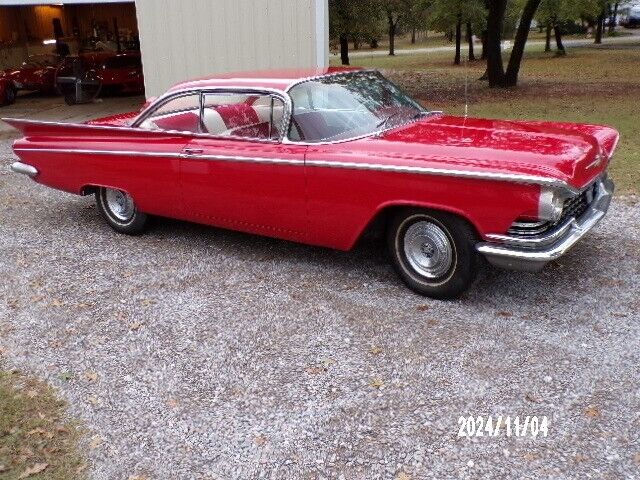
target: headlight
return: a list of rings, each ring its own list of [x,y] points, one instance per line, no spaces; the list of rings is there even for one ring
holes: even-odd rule
[[[563,210],[565,200],[565,196],[555,189],[551,189],[543,188],[539,200],[538,215],[540,220],[546,220],[555,223],[560,220]]]

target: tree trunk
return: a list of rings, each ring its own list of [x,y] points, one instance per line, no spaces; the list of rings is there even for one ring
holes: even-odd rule
[[[532,20],[542,0],[528,0],[524,8],[514,42],[514,44],[505,76],[505,87],[513,87],[517,85],[519,72],[524,50],[531,27]]]
[[[454,65],[460,65],[461,61],[461,51],[462,31],[462,27],[461,14],[458,14],[456,26],[455,37],[456,47],[455,54]]]
[[[556,53],[557,55],[562,56],[566,55],[566,51],[562,40],[562,33],[560,27],[556,24],[554,24],[554,30],[556,45],[557,52]]]
[[[550,52],[551,50],[551,40],[552,26],[550,20],[546,25],[546,31],[545,52]]]
[[[487,58],[487,47],[486,49],[487,41],[487,30],[484,30],[481,35],[482,50],[481,51],[481,60],[486,60]]]
[[[373,38],[370,42],[370,48],[372,49],[376,49],[380,46],[378,44],[378,40],[377,38]]]
[[[603,31],[605,14],[604,9],[601,14],[599,16],[597,20],[595,39],[595,44],[601,44],[602,42]]]
[[[488,2],[487,39],[486,44],[487,70],[486,74],[490,88],[505,87],[505,77],[504,66],[502,58],[501,44],[502,30],[507,4],[507,0],[496,0]]]
[[[389,35],[389,55],[394,57],[395,53],[395,40],[396,28],[396,24],[391,16],[388,17]]]
[[[411,39],[411,44],[415,44],[416,42],[416,28],[414,27],[412,28]]]
[[[340,43],[341,61],[342,65],[350,65],[349,56],[349,45],[348,38],[347,34],[343,33],[344,34],[340,34]]]
[[[359,50],[360,44],[359,40],[358,39],[354,39],[353,42],[353,50]]]
[[[619,6],[619,2],[615,2],[612,15],[610,19],[609,32],[609,34],[614,34],[617,23],[618,12]]]
[[[471,61],[476,61],[474,49],[473,34],[472,26],[471,22],[467,22],[466,27],[466,33],[468,44],[469,49],[468,52],[468,60]]]

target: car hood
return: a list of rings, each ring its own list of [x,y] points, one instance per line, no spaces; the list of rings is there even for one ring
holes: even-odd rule
[[[402,152],[402,156],[428,161],[432,166],[434,162],[443,168],[464,168],[549,177],[563,181],[577,188],[582,188],[605,170],[616,146],[619,135],[615,129],[599,125],[533,121],[511,121],[467,118],[443,115],[433,115],[414,123],[388,131],[381,136],[371,139],[375,149],[388,152]]]

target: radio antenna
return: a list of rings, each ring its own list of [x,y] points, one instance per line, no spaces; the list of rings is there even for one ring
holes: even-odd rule
[[[465,58],[465,74],[464,97],[465,104],[464,109],[464,116],[466,121],[469,111],[469,99],[468,95],[469,83],[469,50],[464,58]]]

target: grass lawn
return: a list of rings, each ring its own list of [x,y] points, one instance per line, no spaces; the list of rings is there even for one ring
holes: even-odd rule
[[[389,76],[429,107],[457,115],[464,112],[465,78],[469,79],[468,97],[469,101],[469,114],[476,117],[557,120],[606,124],[619,129],[622,138],[611,168],[611,173],[617,184],[618,193],[640,194],[640,40],[623,44],[569,48],[566,58],[545,53],[537,46],[527,51],[522,67],[519,88],[506,90],[489,89],[486,83],[476,80],[484,74],[485,62],[472,62],[468,66],[456,67],[452,65],[452,54],[448,52],[390,57],[368,57],[354,59],[353,65],[385,69]]]
[[[77,442],[80,435],[79,429],[64,418],[64,403],[57,399],[51,388],[40,382],[17,373],[0,370],[0,477],[4,480],[24,479],[37,480],[67,480],[84,478],[84,464],[77,450]]]

